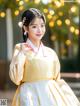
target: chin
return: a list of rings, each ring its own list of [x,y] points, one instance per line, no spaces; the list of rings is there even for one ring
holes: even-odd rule
[[[37,39],[40,40],[43,38],[41,37],[39,38]]]

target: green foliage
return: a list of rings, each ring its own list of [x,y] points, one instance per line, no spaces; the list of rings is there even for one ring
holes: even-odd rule
[[[0,0],[0,10],[6,10],[7,8],[11,8],[12,10],[18,7],[18,5],[15,0]]]

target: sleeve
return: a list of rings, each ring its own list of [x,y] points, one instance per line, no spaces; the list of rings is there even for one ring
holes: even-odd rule
[[[58,57],[55,51],[54,54],[55,59],[54,64],[54,72],[55,70],[54,75],[54,79],[56,80],[60,80],[60,62]]]
[[[57,56],[56,65],[56,73],[57,71],[56,76],[56,80],[60,80],[60,62],[58,57]]]
[[[22,50],[21,49],[21,45],[20,44],[16,44],[16,46],[15,46],[13,55],[12,60],[10,64],[10,68],[9,73],[10,78],[16,85],[20,85],[20,83],[23,77],[24,68],[25,62],[25,56]]]

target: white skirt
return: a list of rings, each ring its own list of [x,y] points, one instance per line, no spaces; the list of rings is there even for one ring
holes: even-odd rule
[[[27,83],[23,83],[23,84],[19,86],[18,91],[15,96],[15,98],[13,102],[14,102],[12,106],[80,106],[79,100],[77,98],[71,89],[68,85],[64,80],[54,81],[56,80],[44,80],[42,81],[43,80],[35,82]]]

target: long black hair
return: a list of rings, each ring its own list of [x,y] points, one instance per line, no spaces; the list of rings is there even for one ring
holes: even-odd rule
[[[34,18],[38,17],[43,19],[44,23],[46,23],[45,17],[43,13],[41,13],[41,11],[35,8],[31,8],[23,12],[21,20],[22,20],[23,26],[24,26],[28,27],[33,20]],[[23,27],[22,28],[23,38],[23,42],[27,42],[26,41],[28,37],[28,33],[25,34],[25,31]]]

